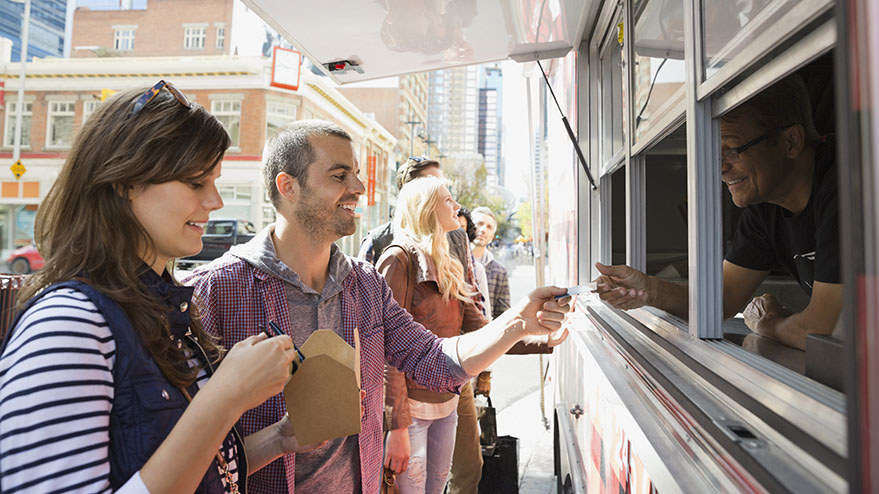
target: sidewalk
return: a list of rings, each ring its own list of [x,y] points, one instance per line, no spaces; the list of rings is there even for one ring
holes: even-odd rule
[[[553,468],[553,432],[544,428],[539,407],[540,395],[539,389],[517,401],[497,414],[498,435],[511,435],[519,438],[519,478],[520,494],[549,494],[555,492],[556,484]],[[545,400],[547,417],[551,426],[552,420],[551,397],[547,386]]]

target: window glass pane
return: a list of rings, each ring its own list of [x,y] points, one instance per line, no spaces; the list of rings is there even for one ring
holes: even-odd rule
[[[673,281],[685,281],[688,275],[687,194],[686,125],[682,125],[665,138],[645,152],[646,248],[646,274]]]
[[[622,47],[619,43],[615,27],[601,52],[601,74],[600,81],[602,108],[602,161],[605,162],[622,149],[624,140],[623,111],[623,88]]]
[[[221,197],[224,201],[229,200],[235,200],[235,186],[217,186],[219,194],[220,193]]]
[[[249,201],[252,196],[252,186],[236,186],[236,198],[240,200],[247,200]]]
[[[625,166],[623,166],[611,174],[610,178],[611,182],[611,213],[613,218],[622,218],[622,221],[612,221],[611,230],[611,263],[614,265],[626,264],[626,229],[627,227],[625,219],[626,215],[626,187]]]
[[[219,101],[212,101],[211,108],[214,115],[221,123],[224,127],[229,135],[231,140],[231,147],[238,147],[239,143],[240,111],[242,104],[238,101],[221,100]]]
[[[751,57],[748,47],[758,37],[771,30],[784,30],[781,34],[782,38],[791,33],[813,17],[816,12],[831,5],[831,0],[806,2],[801,0],[703,0],[704,49],[705,77],[709,78],[735,57]]]
[[[34,229],[35,217],[37,212],[38,206],[34,205],[18,205],[14,207],[14,218],[15,218],[13,243],[15,247],[20,247],[28,244],[32,241],[34,234]]]
[[[205,234],[212,235],[231,235],[234,230],[234,222],[212,222],[207,225]]]
[[[14,137],[17,112],[17,102],[9,102],[7,106],[6,117],[4,146],[9,147],[14,147]],[[21,146],[26,147],[30,146],[31,115],[32,103],[26,101],[24,108],[22,119]]]
[[[83,125],[91,115],[98,107],[101,102],[99,101],[85,101],[83,104]]]
[[[684,49],[684,33],[683,0],[644,0],[635,5],[636,24],[635,29],[635,81],[634,108],[636,133],[634,137],[636,141],[664,114],[684,98],[685,64],[683,59]]]
[[[114,49],[118,51],[129,51],[133,50],[134,40],[134,29],[121,29],[119,30],[115,30],[114,37]]]
[[[47,140],[47,146],[54,147],[69,147],[70,145],[73,133],[74,113],[75,102],[51,102],[49,110],[49,120]]]

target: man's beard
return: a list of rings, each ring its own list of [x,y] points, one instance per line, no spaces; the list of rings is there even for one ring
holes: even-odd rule
[[[315,197],[307,187],[301,187],[302,198],[297,206],[294,216],[304,232],[312,238],[327,238],[334,242],[339,238],[353,234],[356,229],[354,218],[340,218],[337,214],[335,204],[331,212],[317,200],[311,198]],[[352,202],[357,198],[351,198]]]

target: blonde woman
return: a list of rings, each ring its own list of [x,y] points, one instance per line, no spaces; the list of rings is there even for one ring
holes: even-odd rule
[[[443,180],[433,177],[422,177],[408,183],[400,191],[394,223],[395,233],[394,243],[385,250],[376,266],[386,279],[398,303],[412,314],[413,318],[440,337],[449,337],[480,328],[488,322],[472,302],[473,288],[464,281],[464,266],[450,255],[446,232],[459,228],[457,213],[460,206],[452,197]],[[385,466],[398,473],[397,481],[401,494],[416,493],[438,494],[442,492],[449,473],[456,434],[458,394],[429,391],[394,369],[388,368],[386,372],[386,415],[389,432],[386,440]]]

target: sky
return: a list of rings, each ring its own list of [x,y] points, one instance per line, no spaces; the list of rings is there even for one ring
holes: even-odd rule
[[[527,80],[523,75],[523,64],[509,60],[501,63],[503,78],[503,122],[502,153],[505,159],[506,173],[506,186],[517,198],[528,199],[530,192],[530,176],[532,163],[528,132],[528,122],[526,86]],[[532,78],[532,84],[537,82]]]

